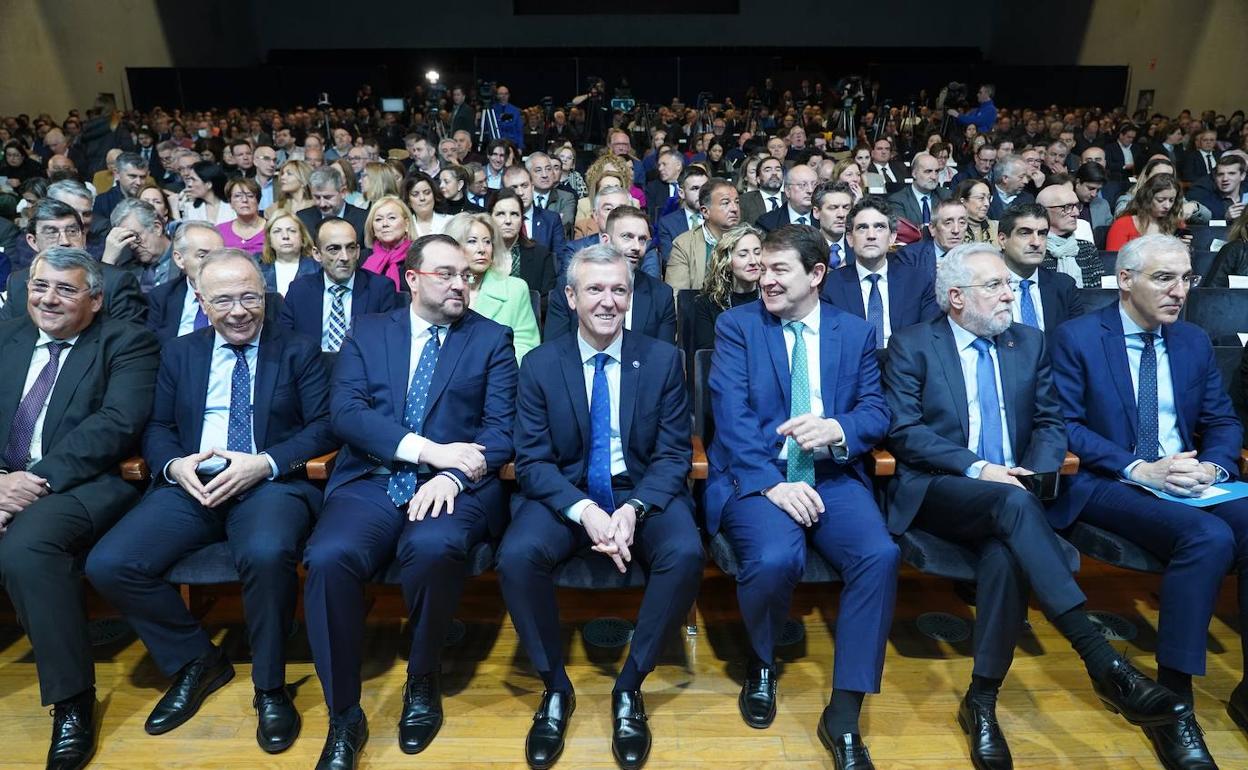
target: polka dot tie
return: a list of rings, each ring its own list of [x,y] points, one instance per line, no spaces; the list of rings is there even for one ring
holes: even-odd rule
[[[811,412],[809,375],[806,343],[803,334],[806,325],[799,321],[792,321],[785,324],[785,328],[795,336],[791,360],[791,392],[790,417],[797,417]],[[790,436],[788,443],[786,478],[788,482],[805,482],[814,487],[815,479],[813,451],[803,449]]]
[[[1136,456],[1147,462],[1154,462],[1160,457],[1159,440],[1159,418],[1157,360],[1153,333],[1143,331],[1140,335],[1143,343],[1138,376],[1137,407],[1137,433]]]
[[[444,328],[440,326],[431,326],[430,331],[430,338],[423,349],[408,390],[405,403],[404,426],[417,435],[422,432],[429,388],[436,366],[440,350],[440,333]],[[416,467],[409,463],[399,462],[396,466],[388,482],[387,493],[395,506],[405,506],[414,496],[417,479]]]
[[[589,497],[606,513],[611,514],[615,510],[611,480],[611,413],[609,383],[604,367],[611,358],[605,353],[599,353],[592,358],[595,367],[590,404],[590,448],[587,478]]]
[[[236,359],[232,376],[227,438],[227,450],[235,452],[252,453],[252,423],[251,380],[246,355],[247,345],[227,345],[235,353]]]

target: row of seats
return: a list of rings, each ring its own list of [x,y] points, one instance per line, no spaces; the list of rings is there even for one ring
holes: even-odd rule
[[[1248,289],[1206,288],[1190,291],[1180,317],[1200,327],[1208,333],[1215,345],[1243,348],[1236,335],[1248,331]],[[1116,302],[1118,298],[1118,289],[1084,288],[1079,290],[1085,313],[1090,313]]]

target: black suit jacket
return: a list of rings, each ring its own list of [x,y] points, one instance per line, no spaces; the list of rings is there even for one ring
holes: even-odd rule
[[[365,209],[354,206],[346,203],[342,218],[349,222],[356,230],[358,243],[363,247],[365,240],[365,226],[367,213]],[[314,240],[316,239],[317,229],[322,219],[320,211],[315,207],[310,207],[297,212],[297,216],[307,229]]]
[[[1084,311],[1083,303],[1074,280],[1071,276],[1048,269],[1037,269],[1036,277],[1041,298],[1046,340],[1051,341],[1057,327],[1069,319],[1082,315]]]
[[[888,525],[891,532],[901,535],[911,524],[935,475],[960,475],[981,458],[968,448],[969,417],[965,382],[950,320],[944,317],[900,331],[891,337],[884,374],[885,395],[893,416],[886,445],[898,460],[897,473],[888,488]],[[1008,436],[1016,464],[1037,472],[1059,471],[1067,447],[1065,427],[1043,335],[1032,327],[1014,324],[995,338],[1006,418],[1003,429]]]
[[[544,245],[532,243],[528,246],[522,246],[520,250],[520,259],[519,276],[527,283],[530,290],[539,292],[543,297],[555,287],[557,278],[555,260],[551,253]]]
[[[93,204],[94,224],[99,221],[97,232],[106,232],[109,228],[109,219],[114,208],[124,199],[124,193],[115,183],[110,189],[96,197]]]
[[[1211,175],[1205,164],[1202,154],[1197,149],[1192,149],[1183,154],[1177,169],[1182,180],[1189,182],[1195,182]],[[1211,151],[1215,164],[1222,154],[1216,149]]]
[[[786,205],[775,210],[767,212],[758,218],[755,225],[766,233],[774,230],[784,225],[792,223],[789,216],[789,207]],[[813,211],[806,215],[808,225],[817,227],[817,221]]]
[[[104,302],[102,313],[112,319],[143,323],[147,312],[147,303],[143,296],[137,279],[133,273],[109,264],[102,264]],[[8,287],[8,297],[5,305],[0,310],[0,321],[19,317],[27,318],[27,284],[29,269],[22,269],[11,274]]]
[[[934,275],[921,267],[903,263],[891,258],[888,263],[887,284],[889,319],[892,333],[908,326],[932,320],[941,315],[934,293]],[[821,292],[822,296],[834,306],[865,320],[866,316],[856,265],[848,265],[829,272]]]
[[[291,282],[278,315],[278,323],[287,329],[310,338],[319,346],[322,341],[325,287],[323,269],[316,272],[298,277]],[[404,306],[401,295],[395,290],[394,283],[387,278],[364,270],[357,270],[354,276],[350,315],[352,328],[356,317],[367,314],[387,313]]]
[[[669,184],[658,179],[647,182],[644,189],[647,206],[647,214],[651,222],[657,225],[658,219],[662,216],[663,210],[670,196]],[[677,185],[677,197],[681,194]],[[624,182],[627,190],[628,182]]]
[[[101,531],[138,498],[134,489],[117,474],[118,463],[131,454],[152,410],[159,349],[154,336],[140,326],[100,316],[83,333],[67,352],[49,398],[42,434],[42,458],[30,468],[31,472],[47,480],[52,492],[75,497]],[[0,415],[0,440],[6,442],[20,401],[39,331],[32,323],[11,319],[0,324]],[[20,470],[5,467],[0,457],[0,470]]]
[[[1104,148],[1106,156],[1106,169],[1108,178],[1112,181],[1123,181],[1129,175],[1135,175],[1142,169],[1146,159],[1143,155],[1144,149],[1138,142],[1130,147],[1133,158],[1133,170],[1128,174],[1124,172],[1125,157],[1116,139],[1107,142]]]
[[[671,286],[637,269],[634,273],[631,331],[670,343],[675,341],[676,321],[674,296]],[[566,282],[561,279],[550,296],[542,338],[547,341],[575,332],[578,325],[577,317],[568,304],[565,291]]]
[[[896,181],[889,181],[887,175],[883,176],[886,181],[885,190],[886,194],[891,194],[901,189],[906,186],[905,180],[911,176],[910,171],[901,161],[893,158],[888,165],[894,176]],[[866,173],[879,173],[875,162],[871,160]]]
[[[181,322],[181,313],[190,286],[184,275],[177,279],[156,287],[147,296],[148,307],[146,317],[146,325],[157,337],[162,346],[168,341],[177,337]],[[276,322],[283,307],[283,297],[275,292],[265,292],[265,323]]]

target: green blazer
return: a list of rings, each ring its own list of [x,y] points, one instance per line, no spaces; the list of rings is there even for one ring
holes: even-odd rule
[[[476,288],[476,295],[472,303],[472,309],[483,316],[513,329],[513,340],[518,363],[528,352],[540,344],[540,337],[537,320],[534,316],[528,285],[523,279],[498,274],[490,269]]]

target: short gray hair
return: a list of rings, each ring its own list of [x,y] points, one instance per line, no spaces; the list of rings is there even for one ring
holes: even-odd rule
[[[103,276],[100,262],[83,249],[69,247],[53,246],[36,255],[31,264],[28,276],[28,281],[32,279],[40,262],[46,262],[51,268],[61,271],[77,269],[83,270],[86,276],[88,292],[92,297],[101,295],[103,291]]]
[[[338,190],[345,188],[345,182],[341,174],[337,168],[326,166],[317,169],[312,172],[309,177],[309,189],[318,189],[331,188]]]
[[[110,222],[113,227],[119,227],[126,218],[132,216],[136,219],[141,227],[148,230],[160,227],[160,219],[159,215],[151,204],[138,198],[127,198],[118,203],[110,215]]]
[[[174,231],[172,240],[173,250],[180,253],[185,253],[191,233],[195,231],[207,231],[219,234],[219,232],[215,226],[204,220],[185,220],[178,223]]]
[[[251,266],[260,282],[263,291],[266,284],[259,266],[252,254],[239,248],[224,247],[208,253],[201,262],[200,271],[200,277],[213,264],[236,260],[246,262]]]
[[[1007,173],[1013,174],[1020,171],[1024,167],[1028,165],[1026,161],[1019,155],[1015,154],[1011,154],[999,159],[993,170],[993,178],[994,182],[999,182],[1003,176]]]
[[[544,158],[547,159],[551,159],[551,156],[544,152],[540,151],[535,151],[528,156],[524,161],[525,167],[531,171],[533,164],[536,160]]]
[[[591,213],[596,212],[603,198],[608,195],[620,194],[629,195],[628,191],[620,186],[611,185],[599,188],[596,192],[593,198]]]
[[[140,154],[133,152],[123,152],[117,159],[115,163],[119,173],[127,169],[141,170],[146,172],[149,168],[148,161]]]
[[[46,196],[65,202],[66,197],[85,199],[89,204],[93,204],[94,196],[84,183],[71,179],[63,179],[48,186]]]
[[[1179,251],[1187,254],[1187,246],[1178,238],[1172,235],[1162,234],[1150,234],[1137,237],[1124,244],[1118,253],[1115,264],[1115,272],[1122,270],[1139,270],[1148,257],[1158,253]]]
[[[959,244],[944,255],[936,271],[935,288],[937,302],[943,312],[948,313],[950,308],[949,297],[949,290],[954,287],[968,285],[973,278],[972,272],[966,262],[969,257],[977,254],[986,253],[1001,258],[1001,251],[991,244],[980,242]]]
[[[579,272],[582,265],[587,264],[611,264],[620,263],[626,267],[628,285],[631,293],[633,286],[633,271],[624,254],[609,244],[599,243],[582,248],[573,255],[567,268],[567,276],[568,284],[575,292],[579,287]]]

